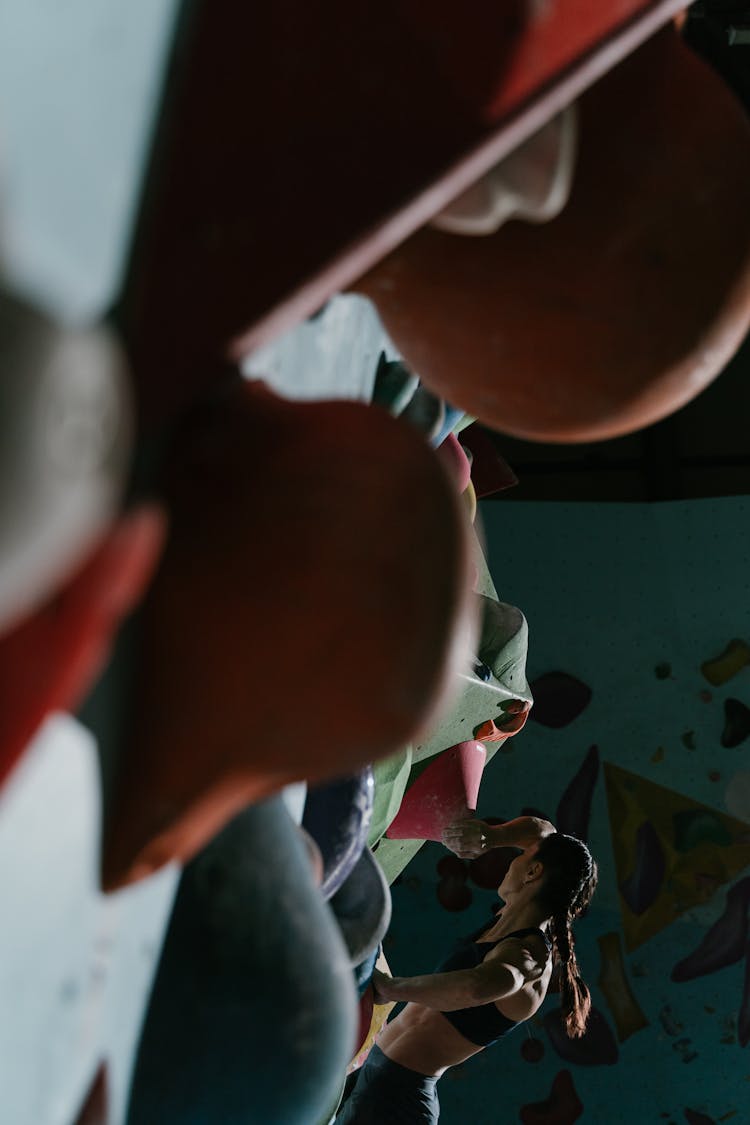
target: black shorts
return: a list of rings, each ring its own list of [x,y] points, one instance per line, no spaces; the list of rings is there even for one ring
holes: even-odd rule
[[[335,1119],[336,1125],[418,1125],[436,1125],[439,1119],[439,1103],[437,1093],[437,1078],[423,1075],[390,1060],[377,1046],[373,1046],[359,1074],[352,1092]]]

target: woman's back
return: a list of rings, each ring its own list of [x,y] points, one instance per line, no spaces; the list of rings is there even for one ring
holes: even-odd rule
[[[439,1011],[414,1002],[407,1004],[403,1011],[385,1027],[378,1040],[380,1048],[394,1061],[425,1074],[440,1075],[450,1066],[457,1065],[505,1035],[518,1023],[532,1016],[544,1000],[551,973],[548,941],[541,930],[530,928],[493,938],[492,927],[486,934],[475,935],[459,943],[438,968],[438,973],[474,968],[492,959],[500,960],[508,954],[510,942],[516,947],[516,959],[525,964],[525,982],[517,992],[498,1001],[447,1012]]]

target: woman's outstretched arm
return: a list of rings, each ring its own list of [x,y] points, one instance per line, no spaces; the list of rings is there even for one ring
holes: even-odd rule
[[[373,974],[374,1001],[380,1004],[393,1001],[414,1002],[436,1010],[449,1011],[482,1005],[511,995],[523,985],[524,978],[520,970],[508,965],[498,963],[493,974],[476,970],[463,970],[410,977],[390,977],[377,971]]]
[[[535,816],[524,816],[496,825],[490,825],[480,819],[464,819],[447,826],[442,835],[442,840],[446,847],[455,852],[461,859],[471,859],[483,854],[489,849],[504,846],[519,848],[523,850],[537,843],[546,836],[555,832],[555,827],[551,822]]]
[[[409,977],[391,977],[376,970],[372,979],[376,1003],[397,1002],[413,1002],[441,1011],[449,1011],[491,1003],[512,995],[521,989],[527,981],[539,978],[545,966],[521,941],[511,940],[503,943],[502,954],[491,955],[475,968]]]

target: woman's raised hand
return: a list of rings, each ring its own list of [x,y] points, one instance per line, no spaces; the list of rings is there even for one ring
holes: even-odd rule
[[[442,841],[444,845],[462,859],[472,859],[485,853],[492,845],[490,841],[490,828],[484,821],[477,819],[463,819],[447,826],[442,833]]]

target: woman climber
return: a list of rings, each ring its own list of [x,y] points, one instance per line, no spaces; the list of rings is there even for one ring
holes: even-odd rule
[[[591,1001],[576,961],[572,923],[588,906],[597,883],[597,866],[584,842],[557,832],[550,822],[536,817],[524,816],[493,827],[478,819],[460,821],[444,830],[443,843],[461,858],[472,859],[497,846],[522,849],[509,866],[497,893],[505,904],[492,922],[459,944],[432,974],[410,977],[391,977],[375,970],[373,982],[376,1003],[406,1001],[404,1009],[383,1028],[336,1120],[336,1125],[432,1125],[440,1118],[436,1084],[445,1071],[501,1039],[514,1027],[533,1016],[546,996],[554,966],[559,975],[562,1014],[568,1037],[584,1034]]]

